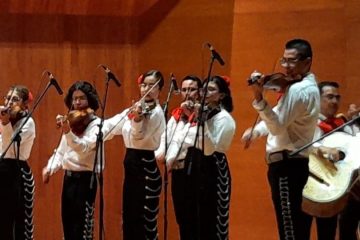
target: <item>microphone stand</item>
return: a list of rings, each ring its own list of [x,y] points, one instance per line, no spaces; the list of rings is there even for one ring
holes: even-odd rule
[[[102,130],[104,122],[104,114],[106,106],[109,86],[109,83],[111,79],[107,73],[106,77],[106,81],[105,92],[102,106],[101,111],[100,122],[98,125],[99,131],[97,135],[96,145],[95,152],[95,156],[93,168],[93,172],[91,178],[90,185],[90,189],[93,189],[94,180],[96,176],[96,167],[98,162],[99,162],[100,166],[98,178],[99,186],[99,240],[103,239],[104,226],[103,221],[104,204],[103,189],[103,147],[104,138]]]
[[[194,142],[194,151],[195,149],[196,151],[196,147],[199,136],[200,127],[202,127],[202,138],[201,157],[205,156],[204,155],[204,149],[205,145],[204,136],[205,129],[204,131],[205,121],[204,114],[205,102],[207,94],[208,84],[210,79],[214,61],[215,61],[215,56],[212,54],[211,56],[208,73],[207,78],[205,81],[205,85],[203,87],[203,96],[201,100],[201,105],[199,110],[200,116],[198,116],[198,124]],[[200,204],[199,193],[200,192],[196,191],[196,202],[197,216],[196,216],[198,228],[197,232],[197,236],[196,238],[200,240]],[[200,159],[196,159],[195,172],[193,175],[195,178],[195,186],[198,191],[200,189]],[[187,171],[187,176],[189,177],[192,175],[195,151],[193,155],[192,153],[191,156],[189,160]],[[195,155],[198,156],[198,154]]]
[[[164,240],[167,240],[167,229],[168,225],[167,216],[167,202],[168,174],[168,170],[166,162],[166,160],[165,159],[164,174]],[[167,125],[168,119],[168,105],[173,92],[175,90],[174,87],[173,81],[171,81],[170,87],[168,92],[166,101],[165,101],[163,109],[165,120],[166,125],[165,126],[165,157],[168,150],[168,129]]]
[[[315,143],[320,141],[327,137],[335,132],[340,130],[346,126],[347,126],[353,123],[359,119],[360,119],[360,115],[356,117],[345,123],[329,132],[323,135],[317,139],[307,144],[306,144],[298,149],[290,153],[289,152],[289,156],[293,156],[301,152],[309,147]]]
[[[52,83],[53,82],[49,81],[46,87],[39,97],[35,102],[32,109],[29,111],[25,119],[18,128],[13,134],[13,135],[10,142],[7,146],[3,152],[0,157],[0,162],[3,160],[6,154],[11,146],[14,142],[17,142],[17,148],[18,146],[17,153],[17,160],[20,156],[19,157],[20,151],[20,146],[21,138],[20,134],[21,134],[23,128],[30,118],[44,96],[52,84]]]

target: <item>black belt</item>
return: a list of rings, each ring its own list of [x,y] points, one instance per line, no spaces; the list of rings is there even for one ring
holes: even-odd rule
[[[65,172],[65,176],[68,177],[78,178],[87,177],[91,177],[91,176],[93,172],[91,171],[76,171],[66,170]]]
[[[284,151],[280,151],[267,154],[266,160],[268,164],[285,160],[296,159],[306,159],[308,158],[302,155],[297,154],[293,155],[289,155],[291,154],[291,151],[287,150],[282,150]]]

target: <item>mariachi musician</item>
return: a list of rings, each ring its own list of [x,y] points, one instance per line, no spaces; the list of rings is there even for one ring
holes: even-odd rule
[[[30,156],[35,136],[35,125],[34,120],[30,117],[27,122],[23,125],[25,120],[28,113],[28,107],[33,97],[26,86],[16,85],[11,87],[5,97],[4,106],[0,106],[0,128],[2,143],[1,153],[5,153],[6,149],[11,142],[14,134],[18,131],[20,126],[23,126],[19,134],[20,138],[14,141],[8,149],[4,157],[0,161],[0,239],[33,239],[33,212],[34,190],[34,182],[32,172],[27,162]]]
[[[61,207],[63,230],[65,239],[92,239],[93,235],[94,219],[93,221],[94,205],[97,188],[97,183],[93,180],[93,185],[90,189],[90,184],[95,160],[97,135],[99,130],[100,118],[95,115],[95,111],[99,108],[99,98],[96,90],[89,82],[83,81],[77,81],[70,87],[64,100],[69,112],[66,116],[57,116],[57,125],[62,131],[62,137],[59,145],[50,158],[47,165],[43,170],[43,182],[48,183],[50,177],[61,168],[65,170],[63,183]],[[96,167],[96,172],[100,172],[100,162],[98,161]],[[106,125],[105,123],[102,130],[106,133]]]
[[[327,81],[323,81],[318,84],[319,89],[320,93],[320,112],[318,122],[318,127],[315,136],[315,140],[322,135],[328,133],[338,127],[344,124],[347,120],[344,114],[337,114],[339,107],[341,97],[339,93],[339,84],[336,82]],[[335,240],[336,234],[337,223],[338,213],[331,213],[332,216],[319,216],[318,214],[310,212],[305,214],[305,221],[307,232],[307,237],[310,238],[310,232],[313,216],[316,217],[317,232],[317,236],[319,240]],[[331,156],[328,160],[332,158],[334,154],[338,154],[336,149],[331,149],[327,154]],[[351,133],[351,129],[348,125],[342,130]],[[307,212],[307,208],[305,207],[304,211]],[[307,203],[306,199],[303,200]],[[311,164],[310,166],[310,172],[311,170]],[[307,193],[305,190],[305,194]]]

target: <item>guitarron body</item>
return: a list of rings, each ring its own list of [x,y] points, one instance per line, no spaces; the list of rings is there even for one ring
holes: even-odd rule
[[[328,147],[334,147],[339,149],[345,153],[345,158],[342,160],[334,163],[326,159],[311,154],[309,157],[309,167],[310,175],[303,191],[303,202],[302,207],[305,212],[313,216],[320,217],[330,217],[340,212],[345,206],[348,194],[348,190],[351,184],[352,176],[355,169],[359,168],[360,164],[360,136],[355,137],[349,134],[341,132],[336,132],[323,139],[322,145]]]

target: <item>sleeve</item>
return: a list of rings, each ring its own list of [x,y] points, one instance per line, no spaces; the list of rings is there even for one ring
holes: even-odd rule
[[[255,131],[260,135],[258,136],[264,136],[268,135],[269,132],[266,125],[264,121],[260,121],[259,123],[255,125],[254,130]]]
[[[134,140],[152,139],[156,138],[160,139],[163,132],[164,132],[165,126],[166,125],[164,115],[162,110],[158,108],[156,108],[151,114],[148,118],[144,118],[143,120],[139,122],[135,122],[133,119],[131,122],[131,135]]]
[[[206,152],[211,152],[211,153],[215,151],[222,152],[226,152],[229,148],[231,144],[235,131],[235,124],[234,120],[228,117],[224,116],[214,121],[214,125],[213,129],[210,130],[208,123],[209,122],[205,122],[205,132],[204,130],[205,138],[205,142]]]
[[[29,142],[32,146],[32,143],[35,138],[35,124],[31,117],[28,120],[22,128],[21,131],[20,135],[21,139],[21,143],[25,143]],[[1,122],[2,143],[2,152],[7,148],[9,144],[10,144],[16,130],[14,130],[12,125],[10,122],[4,126]]]
[[[188,123],[184,125],[177,128],[177,131],[175,131],[166,154],[166,162],[170,163],[171,166],[174,161],[175,161],[180,153],[180,151],[185,151],[190,147],[194,145],[194,141],[196,132],[196,127],[194,127],[190,128],[190,123]],[[193,134],[188,135],[190,131],[190,129],[192,130]],[[179,126],[180,124],[184,122],[179,122]]]
[[[46,167],[51,176],[52,175],[58,171],[62,166],[62,164],[66,148],[66,140],[64,135],[63,134],[59,145],[56,149],[55,149],[53,154],[52,155],[49,159]]]
[[[96,144],[97,137],[98,131],[98,127],[96,126],[92,126],[90,130],[80,138],[71,131],[65,134],[64,135],[68,146],[76,152],[89,152],[93,150],[95,148]],[[94,120],[97,121],[99,120]]]
[[[166,153],[165,152],[166,148],[165,141],[165,131],[161,134],[161,138],[159,147],[156,151],[155,149],[155,156],[158,160],[158,158],[162,158],[164,157]],[[176,127],[177,123],[173,117],[171,117],[167,124],[167,139],[168,143],[171,142],[171,139],[174,134],[174,131]]]
[[[105,120],[104,123],[103,127],[104,141],[111,140],[114,136],[123,134],[122,133],[122,129],[126,120],[128,119],[127,115],[128,111],[128,109],[125,109],[124,111],[110,118]]]
[[[287,127],[306,111],[310,109],[317,109],[314,107],[316,104],[316,98],[312,96],[306,92],[302,91],[301,92],[293,90],[290,88],[285,100],[281,102],[281,110],[279,105],[273,109],[268,104],[264,99],[259,102],[254,101],[253,106],[259,113],[261,119],[265,122],[269,132],[275,136],[287,131]]]

